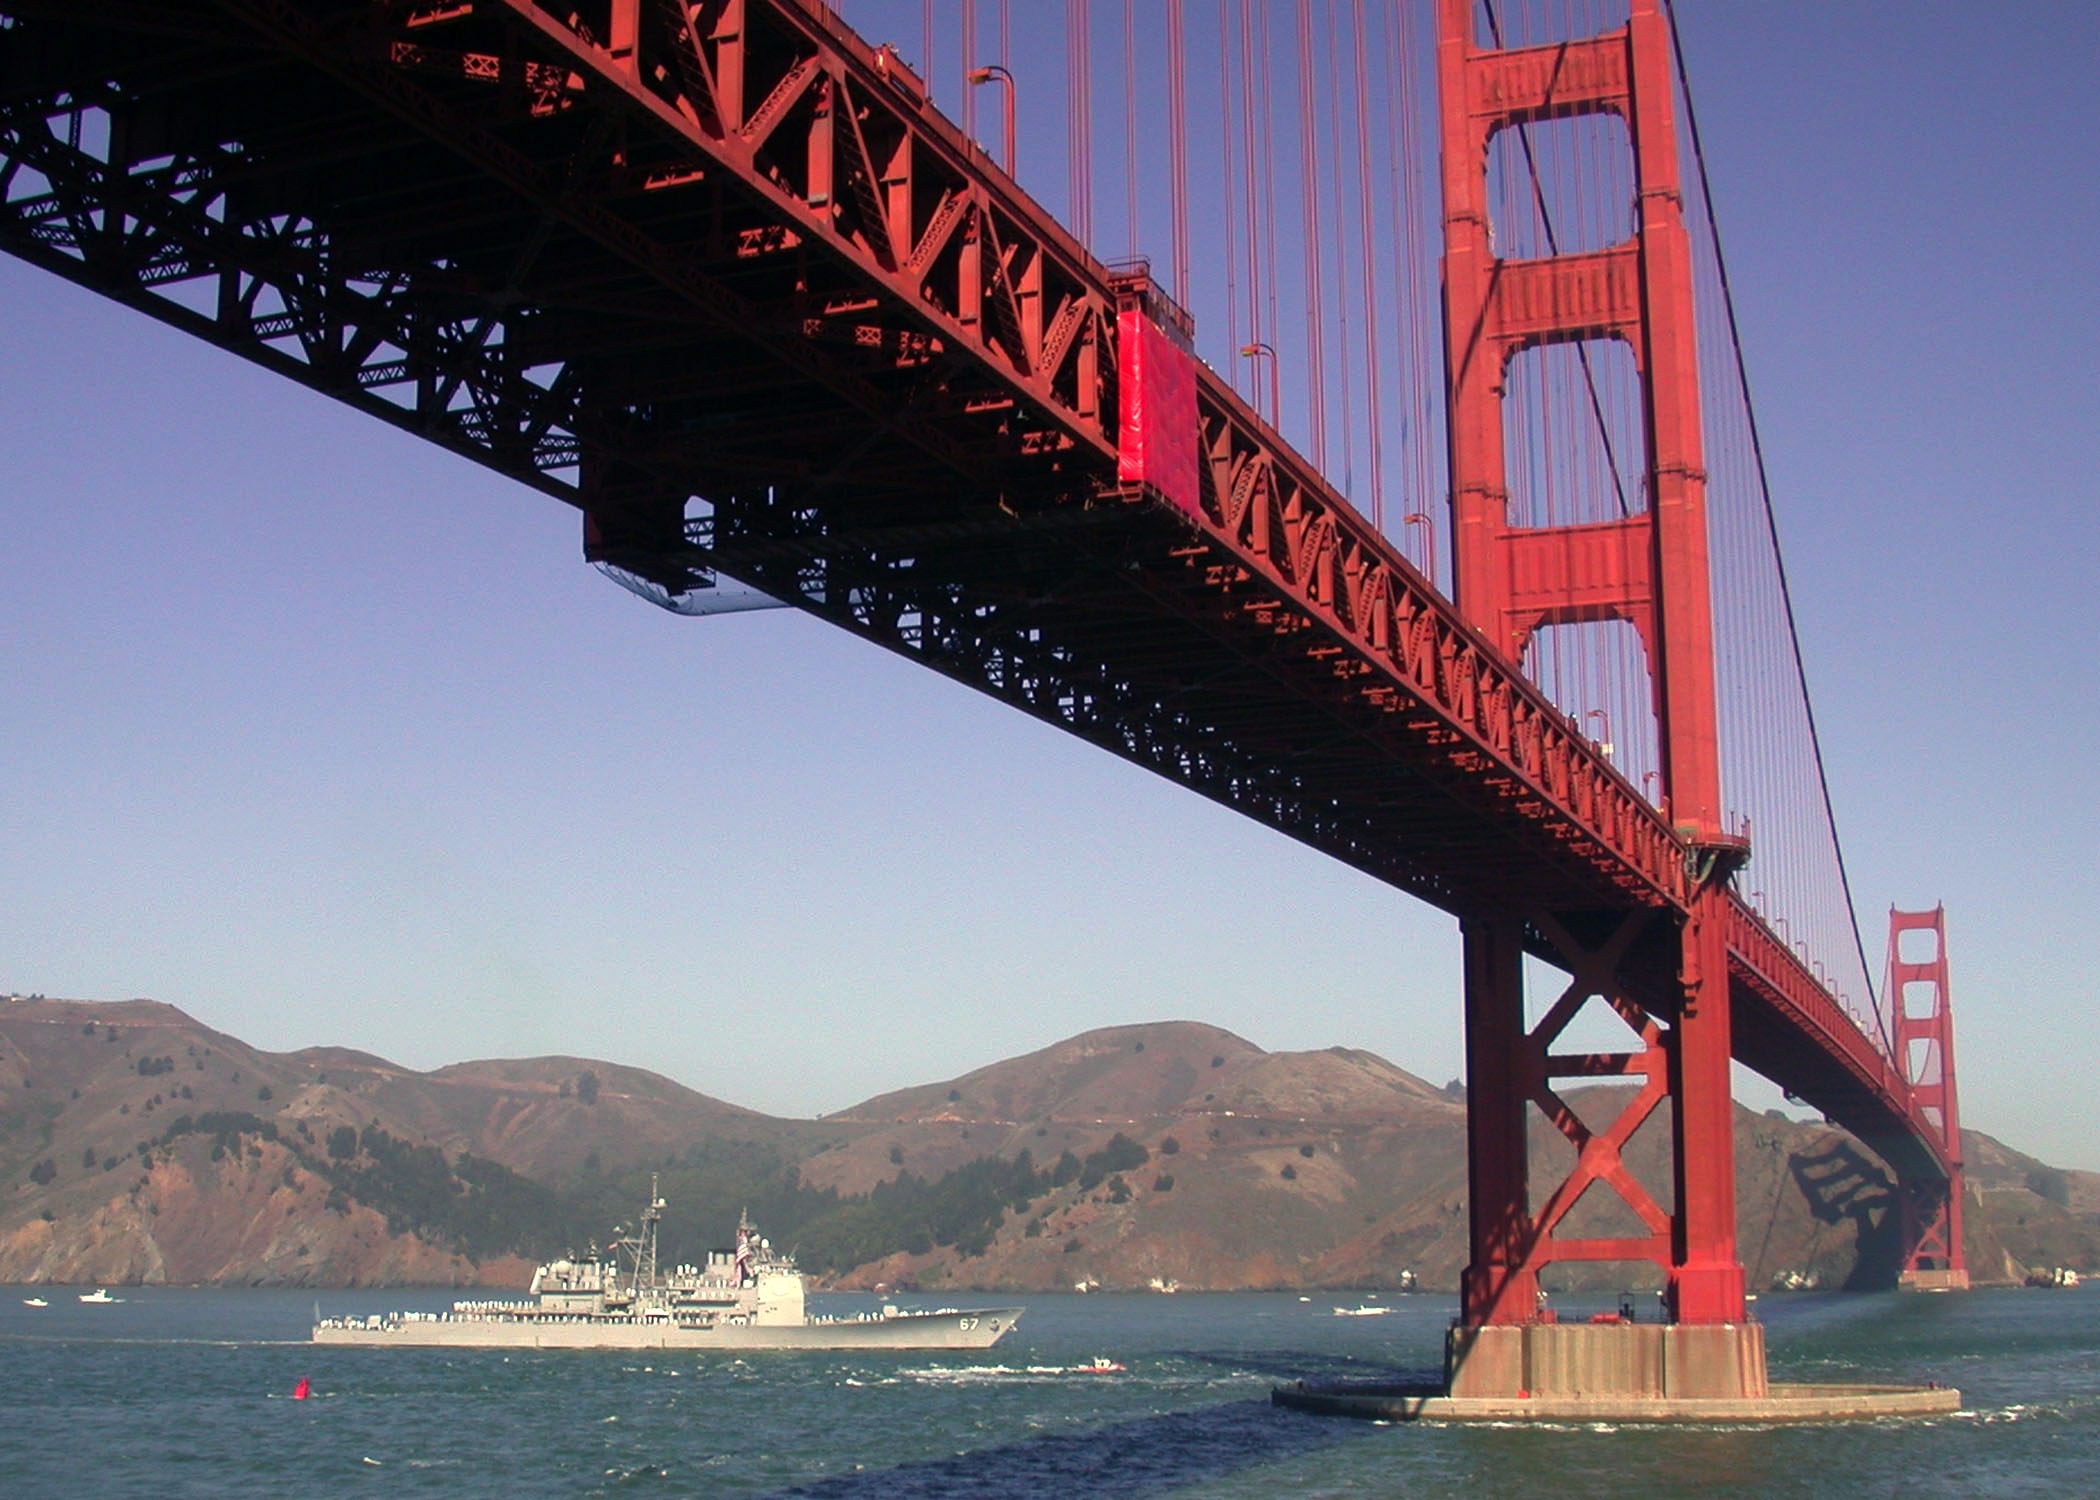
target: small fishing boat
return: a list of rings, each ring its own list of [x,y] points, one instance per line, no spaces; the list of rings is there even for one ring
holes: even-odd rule
[[[1071,1367],[1074,1373],[1095,1374],[1125,1372],[1125,1366],[1098,1354],[1092,1361]]]
[[[78,1294],[78,1302],[89,1304],[113,1304],[123,1300],[111,1295],[106,1288],[97,1288],[94,1292]]]
[[[1366,1304],[1353,1308],[1335,1307],[1332,1312],[1335,1316],[1358,1317],[1380,1316],[1389,1314],[1390,1308]]]
[[[39,1297],[21,1299],[24,1306],[36,1308],[45,1308],[49,1305],[46,1299]]]

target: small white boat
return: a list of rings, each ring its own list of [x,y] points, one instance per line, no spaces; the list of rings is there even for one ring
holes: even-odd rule
[[[1368,1305],[1360,1305],[1354,1308],[1335,1307],[1332,1312],[1336,1316],[1361,1317],[1388,1315],[1390,1309],[1382,1306]]]
[[[38,1308],[48,1307],[48,1301],[40,1297],[22,1299],[23,1306]]]
[[[1095,1374],[1124,1372],[1125,1366],[1098,1354],[1091,1362],[1071,1366],[1073,1373]]]
[[[81,1303],[94,1304],[113,1304],[122,1300],[111,1295],[106,1288],[97,1288],[94,1292],[78,1294],[78,1299]]]

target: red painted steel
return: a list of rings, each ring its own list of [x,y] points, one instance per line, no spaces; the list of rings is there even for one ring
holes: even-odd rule
[[[1728,876],[1747,851],[1723,834],[1690,254],[1683,225],[1669,36],[1655,0],[1634,0],[1628,25],[1604,36],[1528,48],[1482,48],[1476,35],[1474,0],[1441,0],[1439,53],[1445,205],[1444,287],[1456,601],[1469,620],[1513,661],[1540,627],[1616,618],[1633,624],[1648,650],[1660,733],[1664,802],[1678,836],[1704,859],[1673,936],[1679,955],[1674,1027],[1650,1039],[1651,1054],[1668,1057],[1667,1092],[1673,1106],[1674,1203],[1665,1240],[1651,1199],[1628,1197],[1651,1236],[1614,1243],[1613,1253],[1654,1259],[1668,1268],[1672,1311],[1683,1322],[1739,1322],[1744,1315],[1743,1274],[1737,1261],[1730,1072],[1732,1045]],[[1602,338],[1623,340],[1635,353],[1645,413],[1647,509],[1603,525],[1518,528],[1509,521],[1503,402],[1509,362],[1524,348]],[[1631,241],[1598,251],[1513,261],[1495,255],[1485,184],[1489,146],[1496,134],[1552,117],[1604,113],[1624,118],[1632,141],[1639,213]],[[1577,1253],[1555,1242],[1542,1215],[1521,1257],[1478,1262],[1469,1274],[1463,1316],[1473,1323],[1533,1317],[1522,1291],[1546,1263]],[[1493,1179],[1505,1201],[1474,1197],[1472,1213],[1498,1225],[1525,1214],[1524,1119],[1502,1110],[1498,1107],[1474,1119],[1475,1150],[1514,1165]],[[1587,1142],[1583,1157],[1548,1203],[1574,1202],[1595,1180]],[[1666,1089],[1655,1068],[1627,1111],[1636,1127]],[[1532,1067],[1506,1046],[1468,1059],[1479,1069]],[[1498,984],[1468,991],[1467,1007],[1507,1010]],[[1590,978],[1588,992],[1628,1005],[1609,973]],[[1476,1254],[1497,1237],[1476,1232]]]
[[[1904,1226],[1906,1269],[1966,1271],[1963,1227],[1965,1182],[1963,1173],[1944,907],[1922,912],[1890,911],[1887,972],[1884,996],[1892,1020],[1891,1033],[1898,1063],[1920,1110],[1938,1134],[1948,1175],[1898,1175]],[[1901,950],[1905,933],[1930,934],[1930,956],[1906,961]]]
[[[1439,70],[1443,132],[1446,352],[1457,604],[1514,661],[1542,626],[1619,618],[1637,628],[1654,669],[1666,801],[1679,834],[1694,846],[1722,838],[1702,449],[1690,255],[1684,227],[1668,26],[1655,0],[1634,0],[1629,25],[1601,36],[1545,46],[1489,50],[1476,42],[1473,0],[1440,0]],[[1512,357],[1539,344],[1617,338],[1635,353],[1646,410],[1648,507],[1619,521],[1581,526],[1518,528],[1509,523],[1503,416],[1504,385]],[[1485,181],[1489,144],[1498,133],[1554,117],[1609,113],[1625,119],[1632,140],[1639,215],[1631,241],[1598,251],[1510,261],[1495,255]]]
[[[1673,924],[1668,915],[1629,913],[1588,943],[1554,921],[1491,911],[1464,918],[1471,1260],[1461,1283],[1463,1317],[1470,1323],[1528,1322],[1540,1315],[1540,1272],[1559,1261],[1642,1259],[1672,1265],[1674,1219],[1626,1166],[1622,1152],[1672,1089],[1678,1050],[1673,1036],[1627,992],[1619,974],[1632,945],[1648,928]],[[1569,973],[1571,981],[1535,1027],[1526,1027],[1522,965],[1532,921],[1542,920],[1555,962]],[[1620,1053],[1554,1053],[1551,1049],[1578,1014],[1593,999],[1613,1008],[1641,1042],[1639,1050]],[[1576,1152],[1573,1167],[1534,1211],[1530,1203],[1528,1106],[1534,1106]],[[1610,1236],[1558,1234],[1571,1210],[1595,1187],[1614,1195],[1646,1232]],[[1595,1128],[1573,1108],[1556,1083],[1560,1080],[1640,1080],[1609,1121]]]
[[[1155,291],[1147,274],[1120,281],[1117,320],[1118,372],[1121,400],[1118,448],[1118,478],[1123,484],[1145,487],[1191,517],[1201,511],[1201,496],[1196,361],[1189,346],[1190,328],[1185,315]]]
[[[1134,425],[1148,452],[1126,469],[1124,380],[1153,387],[1152,355],[1179,347],[1176,311],[1142,278],[1111,274],[928,101],[922,80],[812,0],[475,0],[419,5],[335,0],[0,0],[0,246],[579,507],[591,550],[673,598],[731,576],[1006,701],[1460,915],[1468,937],[1468,1049],[1536,1058],[1530,1074],[1478,1072],[1476,1117],[1538,1103],[1551,1078],[1605,1071],[1681,1097],[1679,1163],[1709,1159],[1725,1129],[1724,1092],[1697,1092],[1733,1053],[1850,1126],[1911,1179],[1945,1179],[1948,1152],[1907,1082],[1793,952],[1725,888],[1732,849],[1694,775],[1711,749],[1692,704],[1705,608],[1681,576],[1697,559],[1696,403],[1657,401],[1650,466],[1659,470],[1645,576],[1543,571],[1520,536],[1461,547],[1472,576],[1456,609],[1207,366],[1173,359]],[[1672,820],[1665,820],[1514,663],[1509,634],[1561,610],[1641,614],[1671,676]],[[1609,1250],[1664,1259],[1663,1231],[1623,1185],[1613,1156],[1639,1121],[1576,1130],[1547,1104],[1584,1177],[1625,1199],[1646,1233],[1583,1245],[1565,1236],[1567,1192],[1536,1214],[1508,1185],[1523,1173],[1521,1126],[1486,1125],[1474,1162],[1512,1213],[1476,1227],[1472,1307],[1520,1315],[1525,1267]],[[1655,246],[1556,269],[1517,268],[1495,309],[1497,340],[1570,336],[1537,299],[1582,299],[1586,327],[1639,338],[1647,370],[1683,367],[1688,333],[1624,291],[1673,285],[1673,203],[1644,194]],[[1483,92],[1462,130],[1628,92],[1660,42],[1651,4],[1625,35],[1459,69]],[[1638,1064],[1551,1057],[1557,1027],[1522,1028],[1519,953],[1576,973],[1584,998],[1640,1019]],[[1678,1189],[1666,1250],[1681,1314],[1702,1318],[1730,1303],[1719,1177]],[[1471,484],[1461,514],[1492,531],[1492,486]],[[1193,387],[1194,492],[1175,434]]]

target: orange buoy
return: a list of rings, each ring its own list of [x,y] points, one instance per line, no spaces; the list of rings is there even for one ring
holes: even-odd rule
[[[310,1380],[303,1375],[298,1381],[293,1392],[293,1399],[298,1400],[308,1399],[310,1394]]]

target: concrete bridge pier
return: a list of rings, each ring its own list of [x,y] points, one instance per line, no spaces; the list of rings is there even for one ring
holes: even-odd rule
[[[1440,1388],[1366,1384],[1296,1385],[1274,1389],[1273,1403],[1310,1412],[1377,1420],[1484,1421],[1751,1422],[1855,1420],[1868,1417],[1943,1413],[1959,1409],[1960,1391],[1942,1386],[1812,1385],[1768,1381],[1763,1327],[1755,1322],[1690,1324],[1613,1322],[1562,1324],[1543,1320],[1525,1324],[1453,1325],[1446,1338],[1446,1382]]]
[[[1758,1324],[1669,1324],[1616,1321],[1601,1323],[1545,1322],[1452,1327],[1446,1338],[1446,1393],[1459,1400],[1560,1402],[1592,1400],[1755,1400],[1769,1395],[1763,1327]]]

